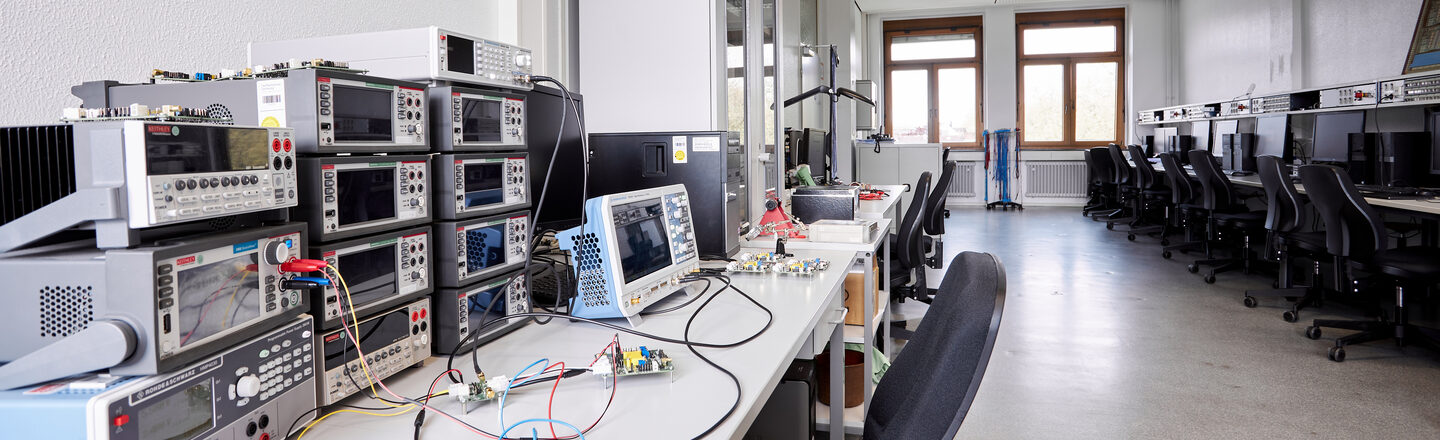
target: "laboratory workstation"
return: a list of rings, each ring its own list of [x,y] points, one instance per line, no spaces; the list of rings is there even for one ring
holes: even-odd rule
[[[0,438],[73,440],[632,439],[809,439],[1440,438],[1440,91],[1440,0],[475,0],[308,2],[117,4],[4,1],[0,75],[11,86],[0,104]]]

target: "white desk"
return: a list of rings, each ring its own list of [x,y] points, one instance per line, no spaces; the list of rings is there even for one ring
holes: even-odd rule
[[[742,390],[737,410],[709,437],[736,438],[743,436],[797,354],[815,351],[804,343],[819,332],[837,354],[842,348],[839,326],[842,284],[846,273],[842,265],[812,277],[744,274],[731,274],[734,285],[768,307],[775,316],[769,330],[748,344],[728,349],[699,349],[705,356],[738,376]],[[734,399],[734,387],[728,377],[698,359],[682,345],[661,343],[621,332],[620,341],[626,347],[641,346],[665,350],[677,367],[672,380],[663,374],[620,379],[612,407],[587,438],[687,438],[697,434],[724,414]],[[594,355],[609,342],[616,332],[589,324],[556,320],[544,326],[531,323],[479,349],[479,361],[488,377],[513,376],[519,369],[541,358],[566,362],[568,368],[588,366]],[[734,292],[726,291],[694,319],[691,341],[718,343],[735,341],[755,333],[765,321],[765,313]],[[305,439],[404,438],[412,437],[414,413],[395,417],[376,417],[341,413],[312,428]],[[610,394],[599,378],[588,375],[562,380],[555,397],[553,418],[585,428],[600,414]],[[545,417],[550,385],[536,385],[517,390],[506,399],[505,423]],[[411,397],[422,395],[445,366],[445,357],[432,357],[427,364],[384,380],[391,390]],[[432,401],[433,405],[493,434],[500,434],[496,401],[473,405],[470,414],[463,414],[457,401],[444,395]],[[682,336],[686,321],[704,299],[678,311],[647,317],[637,330],[678,339]],[[421,438],[473,438],[474,434],[437,414],[428,414]],[[842,262],[854,260],[854,251],[798,251],[799,256]],[[831,366],[833,395],[842,396],[841,356],[835,356]],[[456,358],[455,367],[465,372],[467,381],[474,378],[468,354]],[[346,399],[344,403],[363,406],[384,406],[358,395]],[[523,425],[525,436],[534,427],[549,436],[549,428],[544,423]],[[656,306],[661,307],[687,299],[678,295]],[[556,424],[556,435],[570,435],[568,429]],[[723,284],[712,281],[712,293]],[[624,320],[609,320],[624,326]]]
[[[1366,202],[1373,206],[1388,208],[1392,210],[1407,212],[1416,215],[1433,217],[1440,216],[1440,202],[1435,202],[1423,200],[1395,200],[1383,198],[1365,197]],[[1245,176],[1228,176],[1230,181],[1237,185],[1255,188],[1264,188],[1258,174]],[[1306,193],[1303,184],[1294,182],[1297,191],[1302,194]],[[1163,167],[1156,163],[1151,165],[1157,172],[1164,173]],[[1193,170],[1186,170],[1187,174],[1193,175]]]
[[[889,218],[893,221],[892,225],[897,225],[902,217],[901,210],[903,209],[900,202],[902,198],[901,194],[908,191],[907,185],[872,185],[872,188],[884,190],[889,194],[879,200],[860,200],[859,205],[859,218],[870,219]]]
[[[867,243],[814,242],[804,239],[786,240],[786,251],[792,253],[814,250],[837,250],[855,253],[854,261],[831,260],[832,270],[838,267],[848,271],[858,271],[862,273],[865,288],[863,304],[863,325],[843,325],[844,342],[862,344],[864,351],[864,370],[867,374],[864,383],[864,403],[845,412],[851,413],[842,418],[836,415],[838,406],[827,407],[821,404],[817,413],[817,426],[835,433],[843,430],[831,428],[831,420],[842,420],[845,433],[858,435],[863,433],[863,416],[868,410],[874,386],[870,375],[874,370],[872,352],[877,337],[889,339],[891,316],[886,309],[890,302],[888,296],[890,291],[889,260],[881,258],[885,263],[880,265],[878,273],[875,271],[878,257],[888,254],[888,231],[892,220],[883,216],[876,219],[877,231]],[[741,248],[751,251],[774,251],[776,239],[771,235],[742,241]],[[894,205],[900,191],[895,191],[888,197],[889,201],[873,201],[878,204]],[[880,276],[881,287],[878,293],[875,287],[875,276]],[[891,344],[886,343],[883,353],[889,359]],[[880,305],[877,310],[876,303],[873,299],[877,293],[881,297]],[[888,205],[879,208],[882,213],[888,210]],[[832,354],[842,352],[832,349]],[[832,397],[832,403],[840,400]]]

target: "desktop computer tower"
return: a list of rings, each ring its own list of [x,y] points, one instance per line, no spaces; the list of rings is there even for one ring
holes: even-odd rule
[[[1186,135],[1179,135],[1175,136],[1170,136],[1168,144],[1164,151],[1176,153],[1179,159],[1182,164],[1189,164],[1188,152],[1194,149],[1194,136]]]
[[[1255,153],[1255,135],[1251,133],[1229,133],[1221,135],[1221,145],[1223,157],[1222,163],[1225,170],[1232,171],[1257,172]]]
[[[1396,187],[1409,187],[1424,186],[1429,183],[1431,155],[1429,132],[1387,132],[1381,133],[1350,134],[1351,162],[1348,170],[1354,182]]]
[[[1142,141],[1142,146],[1145,153],[1147,157],[1155,157],[1157,153],[1156,139],[1154,135],[1144,135]]]
[[[703,255],[728,256],[738,252],[741,230],[748,225],[749,219],[745,185],[746,181],[745,153],[738,133],[719,131],[702,132],[663,132],[590,134],[589,141],[591,153],[588,184],[589,198],[598,196],[683,183],[688,191],[699,252]]]

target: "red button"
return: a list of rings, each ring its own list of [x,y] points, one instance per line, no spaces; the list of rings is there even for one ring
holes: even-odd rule
[[[128,415],[122,414],[114,417],[113,421],[113,425],[118,427],[124,425],[128,423],[130,419]]]
[[[285,139],[284,142],[283,147],[284,151],[289,152],[291,151],[292,147],[291,140],[289,139]]]
[[[419,317],[420,316],[418,312],[412,312],[412,321],[418,321]]]
[[[281,144],[279,139],[275,139],[272,143],[272,148],[274,152],[279,152],[281,149]]]
[[[427,314],[427,309],[421,309],[420,312],[420,316],[421,318],[425,318]]]

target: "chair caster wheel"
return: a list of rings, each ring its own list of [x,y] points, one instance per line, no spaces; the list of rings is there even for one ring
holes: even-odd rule
[[[1321,328],[1317,326],[1312,325],[1306,329],[1305,336],[1312,340],[1317,340],[1321,338],[1322,334]]]
[[[1107,227],[1106,225],[1107,230],[1114,230],[1114,224],[1112,223],[1107,223]]]
[[[1130,241],[1135,241],[1136,239],[1136,235],[1132,233],[1127,235],[1127,240]]]
[[[1293,311],[1286,311],[1282,314],[1282,318],[1287,322],[1293,323],[1298,321],[1298,313],[1292,310]]]
[[[1245,296],[1243,300],[1244,306],[1248,308],[1254,308],[1258,306],[1258,301],[1253,297],[1249,296]]]
[[[1193,264],[1191,264],[1187,266],[1187,270],[1191,273],[1198,273],[1199,269],[1198,265],[1191,263]]]
[[[1209,274],[1204,277],[1204,282],[1208,284],[1214,284],[1216,280],[1216,278],[1213,274]]]
[[[1330,348],[1328,355],[1330,360],[1337,362],[1343,362],[1345,358],[1345,351],[1343,347],[1338,346]]]
[[[1170,241],[1167,239],[1162,239],[1160,243],[1163,246],[1168,246],[1170,245]]]
[[[1162,252],[1162,257],[1165,259],[1170,259],[1172,256],[1172,252],[1167,250]]]

